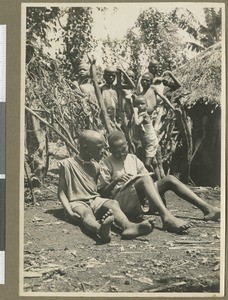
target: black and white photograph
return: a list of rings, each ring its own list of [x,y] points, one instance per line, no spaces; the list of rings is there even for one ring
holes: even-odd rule
[[[102,3],[23,3],[21,7],[21,148],[20,205],[20,274],[19,296],[110,297],[212,297],[224,295],[225,267],[225,43],[225,5],[221,3],[173,2],[150,2]]]

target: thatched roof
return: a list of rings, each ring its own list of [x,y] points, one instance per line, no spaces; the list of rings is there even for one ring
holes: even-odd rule
[[[221,43],[217,43],[203,52],[197,55],[182,66],[174,72],[175,76],[178,78],[182,85],[182,87],[174,94],[178,95],[190,93],[190,94],[182,98],[181,101],[184,105],[190,108],[200,101],[204,103],[205,105],[210,104],[215,107],[220,106],[221,94],[221,71],[222,55]]]

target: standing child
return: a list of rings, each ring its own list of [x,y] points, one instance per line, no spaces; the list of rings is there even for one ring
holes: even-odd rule
[[[158,139],[149,115],[147,112],[147,103],[143,96],[138,96],[135,100],[134,105],[135,103],[132,130],[133,140],[137,142],[138,139],[141,143],[142,148],[145,150],[145,156],[144,163],[147,169],[150,169],[152,164],[155,172],[156,177],[159,174],[156,174],[157,169],[156,154],[158,146]]]
[[[124,134],[119,131],[114,131],[110,134],[108,139],[110,150],[112,154],[102,160],[99,182],[99,189],[102,195],[106,197],[114,197],[119,203],[121,208],[126,215],[131,216],[136,216],[142,212],[140,202],[143,202],[146,197],[151,209],[156,209],[160,215],[163,223],[163,228],[171,232],[175,232],[180,233],[187,230],[190,226],[187,222],[181,220],[172,215],[170,211],[165,206],[161,198],[167,190],[171,190],[183,199],[199,208],[204,214],[204,220],[218,220],[220,217],[220,212],[219,208],[210,205],[201,199],[185,185],[173,176],[167,176],[154,184],[154,183],[149,173],[140,160],[134,154],[129,154],[126,140]]]
[[[111,66],[106,68],[105,68],[103,76],[105,82],[101,87],[101,91],[108,116],[109,116],[111,121],[112,121],[113,125],[120,122],[118,110],[118,100],[117,89],[117,85],[115,84],[116,78],[117,69]]]

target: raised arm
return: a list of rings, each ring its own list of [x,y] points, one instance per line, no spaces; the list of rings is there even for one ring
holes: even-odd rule
[[[160,94],[155,86],[153,86],[154,92],[155,90],[155,95],[159,96],[172,110],[175,110],[174,106],[173,106],[169,100],[163,95]]]
[[[127,83],[127,84],[122,86],[122,88],[134,89],[135,88],[135,84],[134,83],[124,70],[119,67],[117,67],[117,71],[121,72],[124,76]]]
[[[144,117],[143,119],[143,116],[139,116],[138,112],[138,108],[136,107],[134,107],[133,110],[134,113],[133,116],[134,123],[137,125],[140,125],[143,121]]]
[[[163,74],[163,76],[169,75],[173,81],[175,85],[176,90],[177,89],[181,87],[181,84],[175,76],[169,71],[165,71]]]

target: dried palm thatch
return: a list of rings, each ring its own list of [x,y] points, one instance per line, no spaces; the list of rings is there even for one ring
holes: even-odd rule
[[[72,87],[72,83],[65,79],[65,77],[60,67],[60,62],[52,59],[47,55],[34,55],[33,59],[26,65],[26,86],[25,84],[26,105],[39,113],[43,118],[47,118],[50,123],[56,123],[68,132],[68,139],[70,134],[73,139],[77,138],[81,131],[88,129],[101,130],[103,127],[100,117],[100,109],[98,103],[78,90]]]
[[[180,79],[182,86],[176,93],[175,96],[189,94],[184,96],[181,101],[183,105],[189,108],[193,107],[196,103],[201,102],[206,105],[210,104],[214,108],[221,106],[221,74],[222,54],[221,43],[217,43],[203,52],[197,55],[182,66],[173,73]]]

